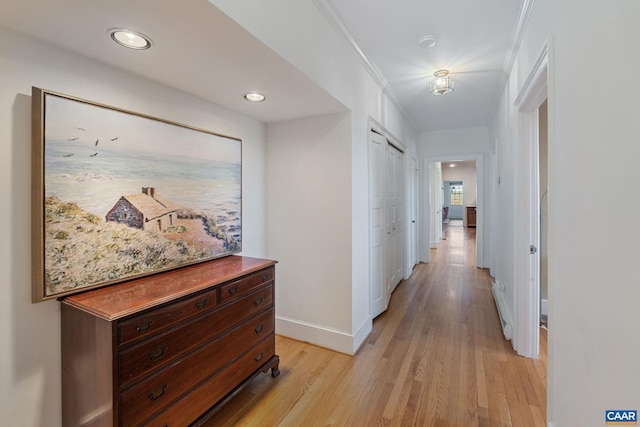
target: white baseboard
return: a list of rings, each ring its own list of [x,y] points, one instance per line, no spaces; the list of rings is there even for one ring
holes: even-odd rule
[[[541,305],[540,309],[541,311],[541,315],[545,315],[548,316],[548,300],[546,299],[542,299],[541,301]]]
[[[276,321],[275,330],[277,334],[343,353],[350,355],[354,355],[357,350],[362,344],[371,331],[371,320],[365,321],[356,332],[355,334],[351,334],[307,322],[281,316],[276,316]]]
[[[439,242],[433,241],[431,241],[430,244],[430,248],[435,249],[437,248]]]
[[[507,340],[511,340],[512,334],[513,325],[509,311],[504,299],[504,295],[498,282],[493,283],[492,290],[502,325],[503,333]]]

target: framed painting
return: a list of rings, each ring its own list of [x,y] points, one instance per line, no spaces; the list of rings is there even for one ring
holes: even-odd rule
[[[239,252],[242,244],[241,207],[241,140],[188,126],[34,87],[32,93],[33,181],[32,185],[33,221],[32,241],[33,257],[32,300],[37,302],[213,259]]]

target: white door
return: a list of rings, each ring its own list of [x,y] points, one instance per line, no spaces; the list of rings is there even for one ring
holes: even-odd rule
[[[388,286],[388,295],[392,292],[399,283],[403,277],[404,243],[404,213],[403,180],[404,174],[403,161],[403,153],[391,145],[387,145],[387,168],[386,181],[387,185],[386,198],[386,205],[387,219],[386,228],[388,245],[387,246],[387,258],[389,267]]]
[[[407,277],[411,274],[411,270],[418,262],[418,232],[417,228],[418,206],[418,194],[417,190],[418,174],[417,162],[415,158],[411,158],[411,187],[409,191],[410,197],[411,214],[410,217],[410,255],[409,259],[410,261],[409,270],[407,273]]]
[[[441,241],[443,234],[443,213],[442,209],[444,205],[444,188],[443,183],[441,163],[438,163],[436,170],[436,185],[438,190],[436,193],[438,197],[436,201],[437,205],[436,225],[435,223],[437,237],[437,242]]]
[[[431,162],[429,165],[429,193],[430,213],[430,234],[431,238],[430,247],[436,249],[442,237],[442,207],[444,200],[442,174],[441,166],[440,162]]]
[[[387,309],[389,298],[387,287],[387,276],[385,246],[386,234],[385,230],[386,222],[384,217],[385,201],[385,188],[384,184],[387,142],[383,136],[370,132],[369,164],[369,181],[370,211],[369,215],[370,227],[370,289],[371,311],[372,319]]]

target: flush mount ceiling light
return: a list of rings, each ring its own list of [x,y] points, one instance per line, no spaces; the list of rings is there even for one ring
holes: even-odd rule
[[[151,39],[144,35],[138,32],[122,28],[113,28],[108,31],[111,39],[120,45],[131,49],[142,50],[150,48],[152,44]]]
[[[249,92],[251,93],[246,93],[242,96],[246,101],[253,102],[261,102],[265,100],[266,98],[265,96],[259,93],[253,92]]]
[[[428,49],[433,47],[437,44],[437,40],[435,36],[431,35],[427,35],[422,37],[418,40],[418,45],[422,48],[424,49]]]
[[[454,83],[449,74],[449,70],[439,70],[434,73],[436,79],[430,83],[429,88],[430,93],[437,96],[446,94],[454,91]]]

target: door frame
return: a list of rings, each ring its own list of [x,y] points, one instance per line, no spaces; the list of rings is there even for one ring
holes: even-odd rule
[[[516,276],[517,284],[515,288],[515,322],[513,346],[519,355],[531,358],[537,357],[539,353],[540,301],[540,252],[530,253],[530,246],[540,247],[539,196],[539,122],[538,109],[548,97],[548,74],[549,66],[548,43],[546,41],[514,103],[519,115],[518,163],[520,172],[517,178],[519,181],[515,224],[525,224],[527,225],[516,229]]]
[[[485,260],[484,241],[485,227],[484,202],[484,154],[480,152],[473,153],[432,156],[425,156],[422,163],[423,177],[420,193],[426,196],[422,197],[424,201],[421,206],[422,216],[422,223],[426,225],[421,228],[420,242],[421,242],[421,262],[430,262],[430,225],[432,219],[430,213],[430,201],[427,195],[430,188],[430,180],[429,167],[430,163],[439,162],[468,161],[476,161],[476,178],[477,194],[476,207],[477,211],[476,240],[476,267],[483,268],[490,263]]]

